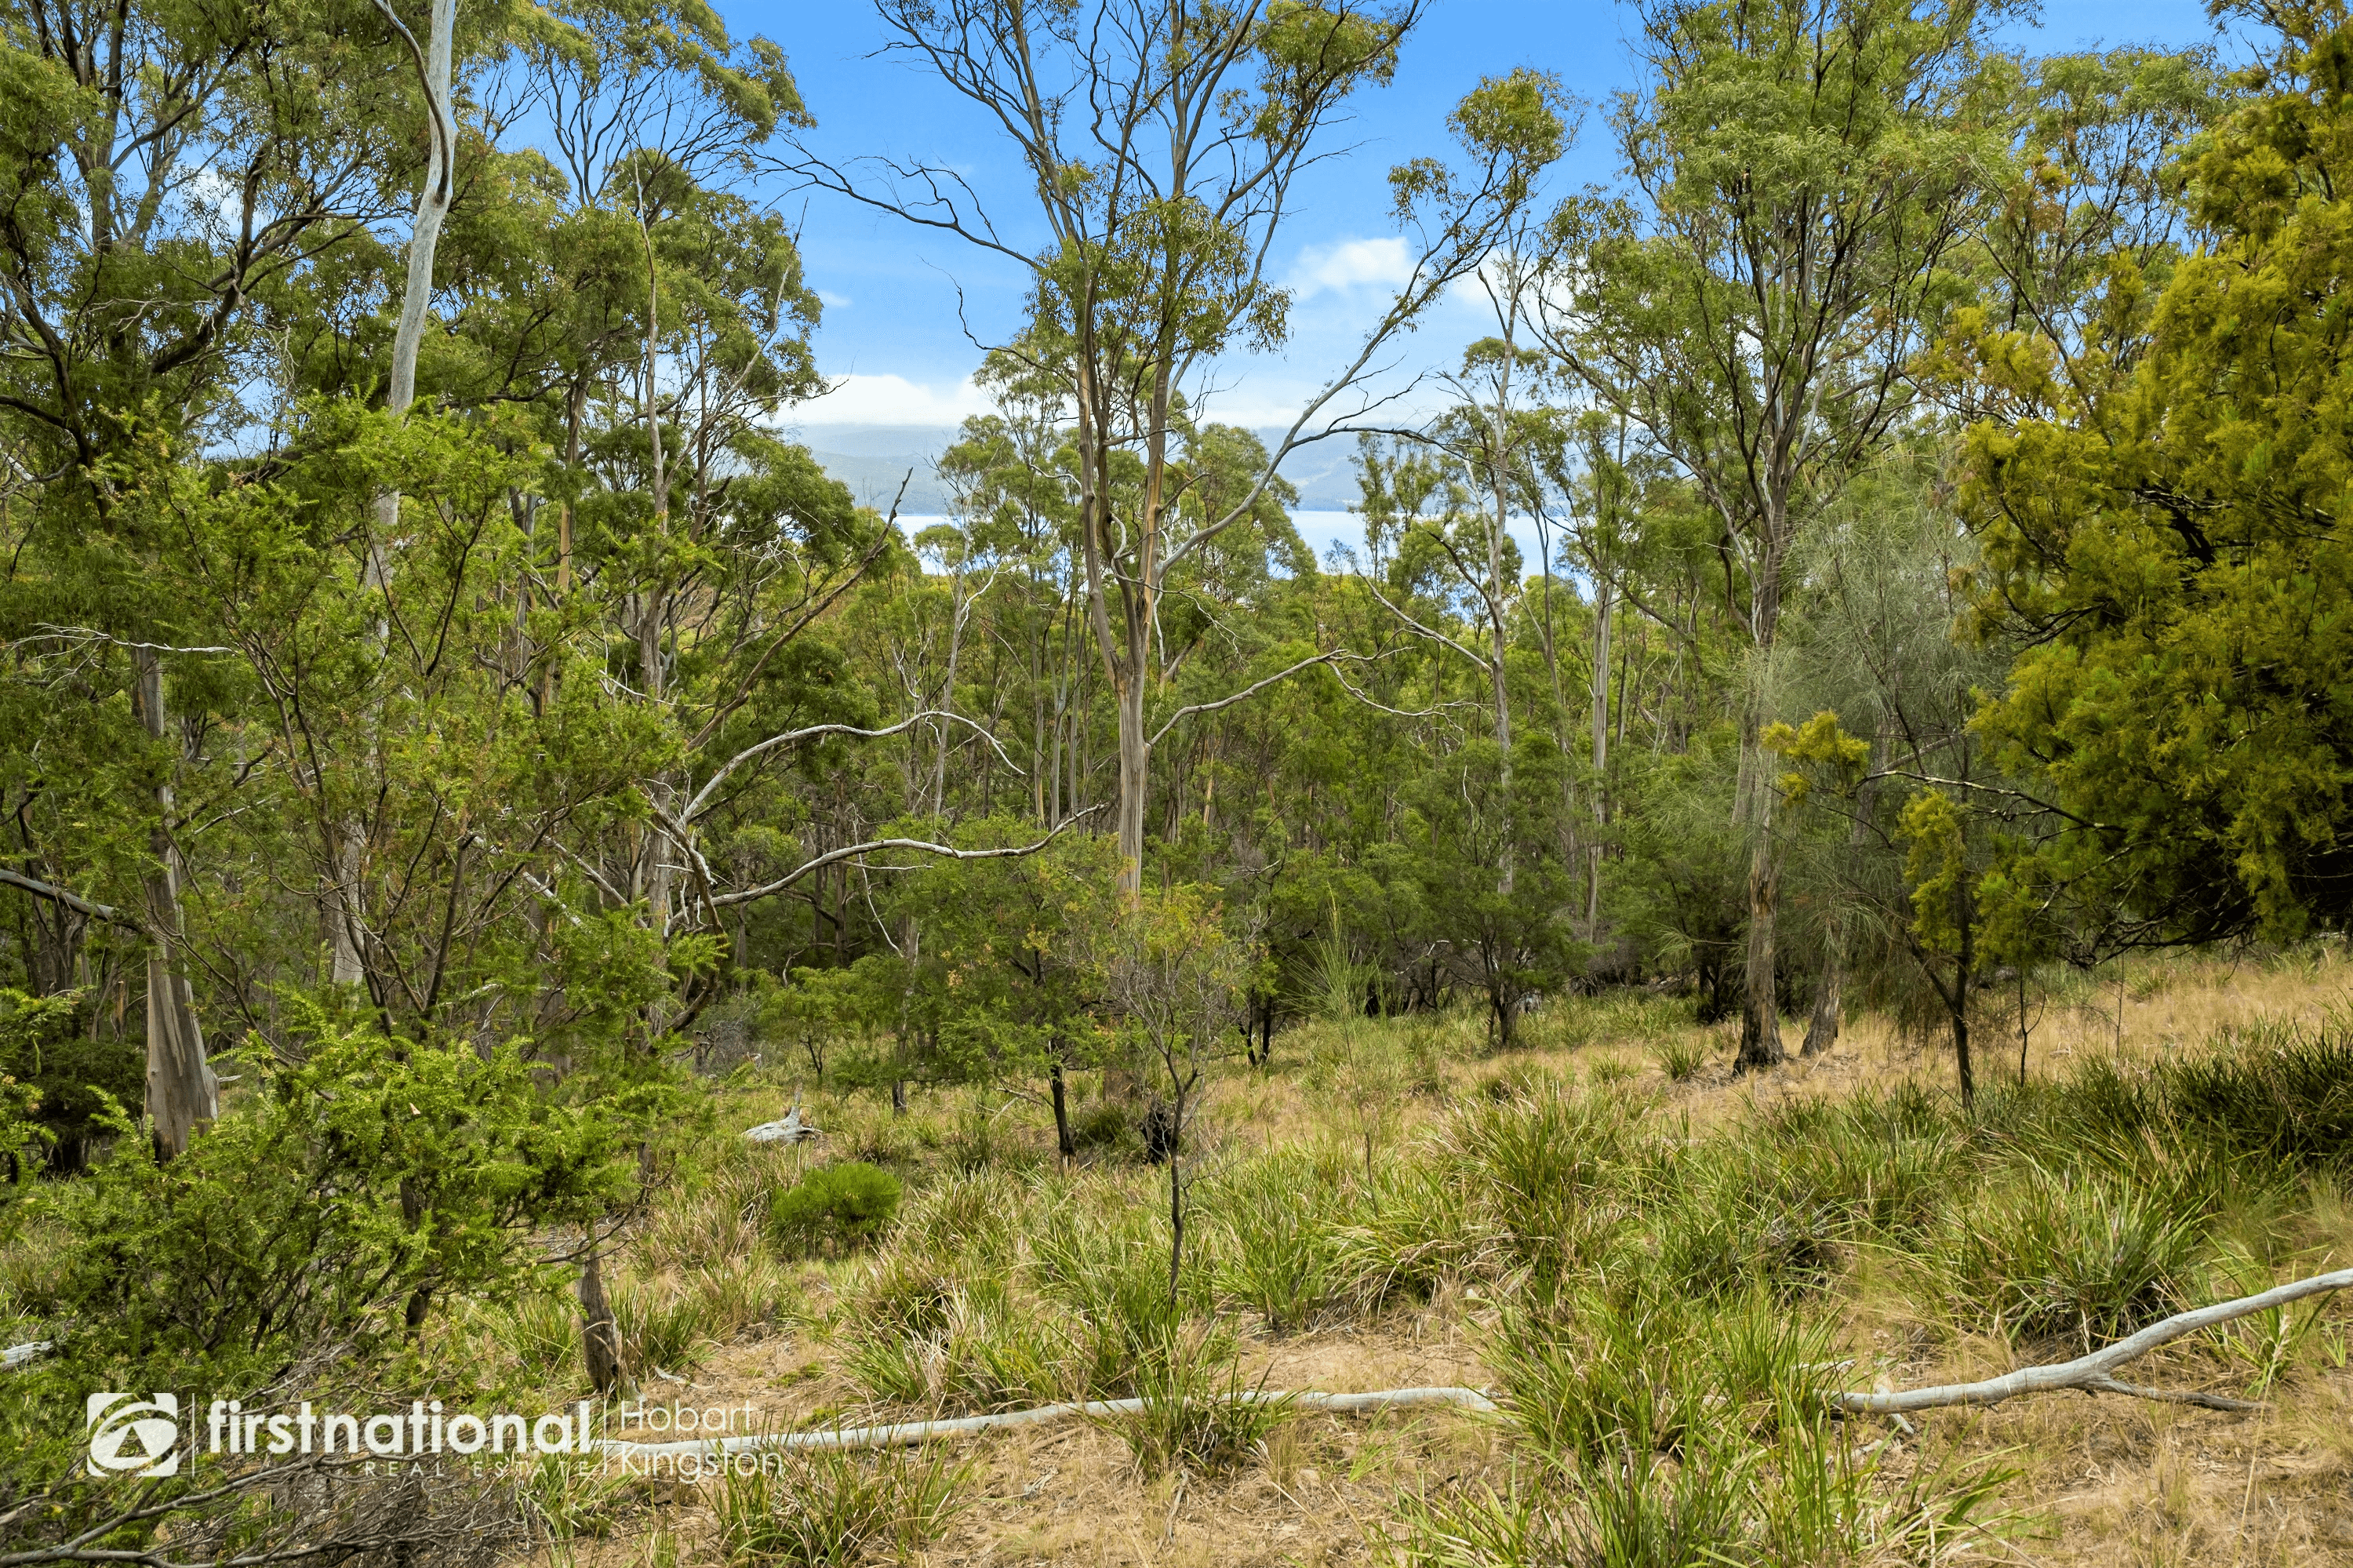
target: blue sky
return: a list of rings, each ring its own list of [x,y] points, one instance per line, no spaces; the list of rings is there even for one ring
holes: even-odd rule
[[[1277,249],[1277,270],[1296,290],[1293,339],[1282,355],[1244,358],[1228,367],[1221,417],[1253,425],[1289,421],[1283,412],[1319,383],[1380,306],[1386,169],[1406,157],[1446,151],[1444,114],[1480,77],[1526,65],[1552,71],[1590,105],[1581,137],[1554,177],[1558,189],[1611,179],[1616,172],[1604,115],[1609,94],[1632,83],[1629,8],[1591,0],[1433,0],[1391,86],[1364,94],[1333,142],[1356,148],[1314,173]],[[798,409],[791,421],[821,446],[827,425],[949,425],[981,408],[966,379],[981,356],[958,316],[983,343],[1001,340],[1018,327],[1024,279],[1012,264],[837,197],[795,196],[810,279],[828,302],[817,344],[821,366],[843,384],[833,396]],[[1018,164],[977,113],[910,63],[877,52],[886,37],[864,0],[805,6],[746,0],[722,7],[738,36],[763,33],[785,47],[818,125],[809,145],[833,160],[871,154],[956,166],[1008,217],[1022,216]],[[2132,42],[2181,45],[2212,36],[2203,7],[2193,0],[2054,0],[2023,45],[2040,52]],[[1436,313],[1408,347],[1419,365],[1448,364],[1481,328],[1468,303]]]

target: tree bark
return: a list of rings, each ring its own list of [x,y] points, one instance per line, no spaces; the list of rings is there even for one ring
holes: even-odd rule
[[[578,1287],[583,1329],[583,1350],[586,1372],[593,1387],[600,1393],[610,1393],[622,1383],[622,1369],[617,1323],[604,1287],[599,1255],[592,1248],[582,1262]]]
[[[1746,972],[1741,1044],[1735,1066],[1743,1071],[1779,1065],[1785,1059],[1775,991],[1778,896],[1780,865],[1772,812],[1773,786],[1764,776],[1764,758],[1757,757],[1747,788],[1751,798],[1751,861],[1747,888]]]
[[[1067,1106],[1064,1065],[1058,1051],[1050,1059],[1050,1097],[1056,1128],[1058,1150],[1060,1158],[1066,1161],[1074,1157],[1077,1151]]]
[[[1823,969],[1816,991],[1810,1022],[1801,1047],[1801,1056],[1811,1057],[1824,1054],[1834,1045],[1841,1028],[1841,995],[1848,936],[1846,913],[1842,910],[1830,922]]]
[[[1840,1033],[1842,985],[1852,936],[1852,907],[1844,901],[1828,922],[1824,968],[1815,998],[1812,1017],[1800,1054],[1810,1058],[1830,1050]],[[1847,859],[1850,869],[1858,863],[1867,844],[1873,790],[1867,781],[1855,791],[1848,836]],[[1883,720],[1872,754],[1872,768],[1875,774],[1887,739],[1887,726]]]
[[[1761,742],[1772,686],[1772,660],[1778,630],[1779,570],[1787,533],[1779,518],[1768,515],[1756,575],[1751,627],[1757,658],[1741,734],[1740,781],[1746,802],[1745,820],[1750,834],[1751,861],[1747,886],[1748,917],[1746,984],[1742,1034],[1735,1069],[1745,1071],[1778,1065],[1786,1059],[1776,998],[1778,902],[1781,859],[1774,810],[1778,793]]]
[[[170,828],[174,799],[168,766],[154,792],[156,820],[149,839],[153,865],[144,881],[148,936],[146,1108],[157,1157],[165,1160],[184,1153],[194,1132],[217,1116],[217,1084],[208,1062],[189,981],[175,962],[175,948],[182,935],[178,853]],[[151,738],[160,743],[167,737],[159,651],[150,648],[134,650],[141,720]]]
[[[1606,571],[1595,572],[1595,621],[1589,689],[1591,703],[1590,756],[1594,780],[1592,803],[1595,840],[1588,848],[1587,940],[1599,941],[1603,838],[1609,822],[1609,793],[1608,789],[1610,640],[1614,609],[1612,580]]]

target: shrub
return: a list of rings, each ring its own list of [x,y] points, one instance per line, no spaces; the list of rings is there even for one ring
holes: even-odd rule
[[[777,1194],[771,1205],[771,1227],[779,1245],[796,1255],[850,1250],[876,1237],[894,1218],[903,1192],[899,1179],[878,1167],[856,1160],[819,1168]]]

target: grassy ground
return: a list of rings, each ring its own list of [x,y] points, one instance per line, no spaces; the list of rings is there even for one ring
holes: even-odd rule
[[[2054,990],[2031,1006],[2023,1088],[2014,1024],[1985,1044],[1976,1115],[1959,1114],[1948,1057],[1860,1020],[1829,1057],[1736,1080],[1726,1035],[1691,1026],[1686,1003],[1629,996],[1561,1004],[1532,1019],[1523,1050],[1489,1055],[1469,1017],[1306,1027],[1280,1037],[1271,1069],[1221,1068],[1193,1142],[1187,1264],[1169,1306],[1166,1183],[1111,1101],[1079,1106],[1095,1147],[1062,1171],[1041,1108],[1010,1097],[942,1092],[897,1118],[880,1097],[820,1094],[786,1072],[737,1074],[711,1132],[686,1141],[662,1197],[629,1238],[616,1292],[643,1398],[759,1410],[762,1423],[797,1428],[1012,1408],[1081,1395],[1152,1400],[1146,1420],[1008,1432],[934,1455],[816,1463],[757,1483],[574,1482],[550,1492],[561,1535],[543,1555],[586,1564],[893,1560],[934,1563],[2322,1563],[2353,1562],[2353,1300],[2219,1330],[2139,1362],[2137,1381],[2264,1399],[2255,1415],[2069,1394],[1922,1417],[1914,1435],[1824,1415],[1823,1390],[1946,1382],[2073,1355],[2185,1305],[2242,1294],[2353,1257],[2353,1021],[2341,1012],[2353,966],[2319,946],[2281,959],[2139,965]],[[767,1202],[811,1163],[878,1162],[906,1182],[899,1221],[879,1244],[839,1256],[791,1257],[767,1230]],[[1353,1391],[1436,1383],[1488,1388],[1504,1414],[1207,1415],[1185,1399],[1240,1386]],[[562,1395],[579,1367],[563,1301],[462,1330]],[[733,1134],[799,1097],[828,1136],[814,1154],[747,1146]]]

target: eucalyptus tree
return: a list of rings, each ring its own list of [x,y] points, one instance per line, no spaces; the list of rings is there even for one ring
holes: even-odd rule
[[[1784,1055],[1775,997],[1780,848],[1770,772],[1760,756],[1793,541],[1905,423],[1916,399],[1910,371],[1955,289],[1954,255],[1978,221],[1990,173],[2007,154],[2010,70],[1989,53],[1989,34],[2013,8],[1997,0],[1773,0],[1762,5],[1655,0],[1644,5],[1636,48],[1648,78],[1616,117],[1632,198],[1569,203],[1556,220],[1563,270],[1546,302],[1550,346],[1599,405],[1624,418],[1687,476],[1714,514],[1745,577],[1741,617],[1756,665],[1742,723],[1740,817],[1748,833],[1746,994],[1738,1061],[1745,1068],[1775,1065]]]
[[[11,644],[39,667],[60,655],[124,728],[144,732],[142,779],[111,809],[146,820],[137,925],[148,948],[149,1106],[160,1149],[177,1153],[215,1102],[187,966],[186,822],[178,797],[210,715],[170,715],[174,694],[215,685],[199,664],[225,652],[158,567],[157,513],[140,499],[157,471],[205,446],[250,435],[249,387],[269,385],[268,341],[256,334],[257,304],[285,295],[323,257],[391,216],[414,119],[398,74],[351,66],[386,58],[386,14],[357,5],[296,10],[193,9],[30,0],[5,10],[0,180],[10,199],[0,238],[0,445],[10,456]],[[90,833],[87,819],[25,849],[55,886],[90,868],[71,840]],[[19,666],[18,678],[47,683],[47,668]]]
[[[1362,465],[1367,522],[1423,530],[1429,545],[1446,559],[1485,639],[1477,650],[1390,606],[1410,630],[1472,661],[1487,679],[1498,777],[1498,798],[1506,815],[1497,874],[1500,893],[1513,893],[1516,840],[1507,822],[1514,792],[1514,731],[1508,660],[1525,587],[1523,561],[1510,531],[1512,519],[1545,512],[1544,485],[1559,465],[1544,461],[1561,441],[1560,413],[1547,402],[1548,359],[1534,341],[1537,292],[1546,283],[1544,259],[1533,250],[1525,224],[1514,221],[1473,275],[1487,299],[1495,331],[1470,344],[1447,383],[1451,405],[1412,440],[1440,456],[1436,466],[1407,461],[1389,470],[1398,485],[1384,485],[1378,462]]]
[[[1179,425],[1222,355],[1276,346],[1286,336],[1289,297],[1269,270],[1300,172],[1327,149],[1328,132],[1357,90],[1388,82],[1421,8],[1414,0],[1385,11],[1335,5],[1094,0],[1037,8],[1013,0],[879,0],[892,46],[977,107],[1023,161],[1031,206],[1019,222],[989,212],[953,169],[875,164],[871,176],[804,153],[792,167],[814,184],[958,237],[1024,267],[1032,281],[1033,326],[1010,351],[1060,387],[1073,413],[1081,556],[1089,619],[1118,715],[1120,887],[1132,897],[1140,884],[1153,738],[1147,713],[1156,659],[1155,636],[1169,577],[1247,516],[1287,455],[1373,406],[1364,382],[1380,350],[1488,251],[1504,218],[1526,199],[1535,172],[1558,154],[1564,133],[1538,79],[1524,74],[1486,81],[1451,121],[1471,164],[1466,174],[1422,158],[1393,173],[1398,215],[1417,238],[1408,281],[1353,359],[1303,408],[1247,491],[1190,525],[1180,520]],[[1116,472],[1121,453],[1133,454],[1142,471],[1124,495]]]

